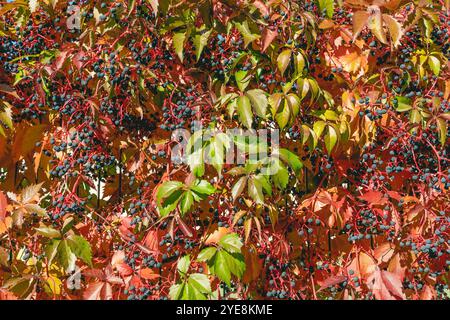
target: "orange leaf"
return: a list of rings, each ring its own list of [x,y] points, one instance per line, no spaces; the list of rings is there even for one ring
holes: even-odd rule
[[[139,275],[144,279],[148,280],[152,280],[156,279],[160,277],[160,275],[154,272],[152,269],[148,268],[144,268],[139,271]]]
[[[387,262],[390,260],[394,253],[394,249],[392,244],[388,242],[385,242],[377,247],[374,251],[374,256],[380,264],[382,262]]]
[[[205,240],[205,245],[208,245],[212,243],[218,243],[218,242],[222,237],[228,233],[229,233],[229,229],[224,227],[219,227],[216,231],[209,235],[206,241]]]
[[[433,300],[435,296],[436,296],[435,291],[431,286],[427,285],[425,285],[421,294],[420,297],[421,300]]]
[[[257,251],[252,247],[249,248],[245,247],[241,249],[245,258],[246,269],[243,278],[244,283],[250,283],[250,282],[258,279],[260,275],[262,268],[262,261],[258,256]]]
[[[157,230],[150,230],[147,234],[144,240],[144,243],[146,247],[152,251],[157,252],[159,252],[159,245],[158,234]]]
[[[269,46],[276,37],[278,34],[277,30],[272,30],[268,28],[265,28],[262,35],[262,52],[264,52]]]
[[[369,13],[362,11],[358,11],[353,14],[353,40],[357,39],[356,38],[362,30],[366,25],[369,17],[370,16]]]
[[[7,200],[5,195],[0,190],[0,221],[3,221],[5,219],[6,215],[7,211],[6,213]]]

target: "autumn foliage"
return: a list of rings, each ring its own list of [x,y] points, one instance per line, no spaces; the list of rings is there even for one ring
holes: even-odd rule
[[[450,2],[446,0],[302,0],[148,0],[110,1],[19,0],[0,3],[0,299],[352,299],[449,299],[450,237],[450,155],[448,125],[450,118]],[[269,143],[267,157],[252,163],[248,159],[264,142],[247,140],[239,142],[220,133],[200,142],[200,147],[183,162],[176,161],[174,148],[185,139],[189,146],[208,128],[224,132],[230,128],[279,130],[279,148]],[[224,154],[234,147],[244,152],[244,164],[226,162]],[[172,134],[181,128],[192,134],[188,138]]]

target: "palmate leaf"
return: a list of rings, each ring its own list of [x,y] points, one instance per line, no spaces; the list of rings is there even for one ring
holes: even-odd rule
[[[181,283],[179,283],[172,285],[169,291],[169,295],[172,300],[205,300],[210,293],[211,295],[211,287],[210,282],[207,276],[203,274],[197,273],[190,274],[188,277],[187,273],[190,265],[190,256],[186,255],[179,259],[177,266],[177,269],[181,276]]]
[[[192,207],[195,201],[199,202],[215,192],[215,188],[206,180],[200,180],[196,179],[190,186],[185,185],[179,181],[167,181],[158,187],[156,198],[158,202],[158,211],[162,217],[166,216],[173,211],[180,205],[180,210],[182,215],[186,214]]]
[[[195,273],[190,275],[188,279],[184,282],[172,285],[169,291],[169,295],[172,300],[206,300],[209,294],[211,294],[211,289],[209,280],[206,275],[197,273]]]
[[[221,237],[218,242],[220,248],[208,247],[202,250],[197,257],[197,260],[201,262],[207,262],[210,272],[215,275],[221,280],[230,285],[231,277],[233,275],[239,278],[241,278],[245,271],[245,259],[241,252],[242,245],[243,245],[239,237],[236,233],[229,233]]]

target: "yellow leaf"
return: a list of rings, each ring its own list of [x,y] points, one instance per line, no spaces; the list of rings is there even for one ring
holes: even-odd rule
[[[290,61],[291,55],[291,51],[290,49],[286,49],[282,52],[281,52],[277,59],[277,64],[281,74],[285,74],[284,73],[288,66]]]
[[[367,10],[371,13],[369,18],[367,24],[372,33],[377,37],[379,41],[385,44],[387,44],[386,36],[382,25],[382,16],[380,10],[378,6],[370,6]]]
[[[353,14],[353,40],[357,39],[356,38],[362,30],[367,24],[368,19],[370,15],[369,14],[369,13],[362,11],[358,11]]]
[[[403,35],[403,32],[402,27],[398,21],[391,16],[386,14],[383,14],[383,19],[387,26],[392,43],[393,46],[396,47],[400,44],[400,40]]]
[[[46,279],[45,287],[45,291],[51,295],[60,295],[62,283],[60,279],[55,276],[51,275]]]

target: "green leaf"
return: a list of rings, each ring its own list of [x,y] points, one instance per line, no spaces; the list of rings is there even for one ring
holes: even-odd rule
[[[66,272],[70,272],[74,270],[75,268],[76,256],[72,251],[70,246],[67,240],[62,240],[59,245],[57,255],[59,263],[63,266],[66,271]]]
[[[75,223],[75,219],[72,217],[68,217],[70,218],[65,219],[63,225],[63,227],[61,229],[61,233],[64,234],[70,230],[72,228]]]
[[[410,116],[410,122],[413,123],[420,123],[422,120],[422,116],[419,110],[415,109],[411,111]]]
[[[82,260],[91,267],[92,267],[92,255],[90,243],[84,238],[81,236],[75,235],[71,235],[66,239],[67,243],[70,247],[71,251],[75,254],[75,256],[81,259]]]
[[[296,117],[298,114],[299,113],[301,100],[300,99],[296,94],[292,93],[286,96],[286,100],[288,105],[290,109],[290,114],[291,112],[292,117]]]
[[[278,160],[273,163],[271,167],[271,172],[273,173],[272,177],[273,181],[278,188],[281,189],[285,189],[289,181],[289,175],[288,171],[284,165]]]
[[[183,275],[187,274],[190,264],[190,255],[186,255],[182,257],[181,257],[178,262],[177,265],[177,269],[179,273]]]
[[[239,117],[240,121],[245,127],[250,128],[251,128],[253,121],[253,115],[252,113],[250,100],[247,96],[243,95],[238,98],[237,105],[237,110]]]
[[[282,94],[278,93],[274,93],[269,97],[268,101],[271,108],[272,115],[275,117],[276,113],[279,111],[281,103],[283,99],[281,98],[283,97]]]
[[[213,266],[210,267],[211,272],[216,275],[219,279],[223,281],[229,286],[230,286],[231,276],[231,271],[230,271],[227,259],[226,252],[222,250],[218,250],[214,257],[214,262]]]
[[[290,62],[291,54],[292,53],[291,49],[284,49],[279,55],[277,59],[277,65],[282,75],[283,75],[288,66]]]
[[[182,197],[181,198],[180,207],[182,215],[186,214],[190,209],[191,208],[194,201],[193,195],[191,191],[188,191],[184,192]]]
[[[290,109],[286,99],[284,102],[283,107],[280,112],[275,115],[275,120],[276,120],[281,130],[283,130],[289,122],[291,115]]]
[[[250,100],[253,107],[253,108],[258,116],[264,119],[266,118],[266,112],[268,104],[268,100],[266,94],[263,90],[259,89],[251,89],[253,90],[248,90],[245,94],[247,95]]]
[[[301,75],[303,74],[303,70],[305,69],[306,62],[304,57],[302,53],[300,52],[294,56],[295,61],[296,73],[296,74]]]
[[[331,19],[333,17],[334,11],[334,0],[318,0],[320,13],[325,12],[327,17]]]
[[[212,31],[213,30],[203,31],[205,30],[201,31],[198,31],[200,32],[195,35],[193,42],[195,46],[196,57],[196,61],[198,61],[200,57],[202,52],[208,41],[208,39]]]
[[[323,120],[326,120],[337,121],[339,118],[338,114],[335,111],[331,110],[316,110],[318,111],[314,111],[312,114],[318,117]]]
[[[396,111],[401,112],[403,112],[411,110],[412,108],[410,99],[405,97],[399,96],[396,97],[397,103]]]
[[[158,202],[161,202],[162,199],[170,197],[173,193],[181,188],[182,188],[183,184],[182,182],[176,181],[167,181],[158,187],[156,198],[157,197]]]
[[[181,190],[177,190],[174,192],[164,201],[163,206],[158,206],[159,214],[163,217],[167,215],[174,210],[177,206],[180,200],[183,193],[183,191]]]
[[[237,252],[241,252],[242,243],[239,237],[236,233],[231,233],[224,235],[219,241],[219,245],[223,248],[229,252],[233,253]]]
[[[224,133],[219,133],[214,135],[214,136],[210,141],[208,153],[210,160],[211,158],[211,163],[215,168],[217,172],[221,175],[222,168],[224,163],[225,154],[225,150],[229,149],[231,145],[231,141],[228,135]]]
[[[313,128],[314,131],[320,139],[320,137],[325,129],[326,123],[326,122],[319,120],[314,123]]]
[[[287,163],[294,171],[296,174],[303,168],[303,164],[299,157],[295,154],[288,150],[283,148],[282,147],[279,151],[281,159]]]
[[[50,227],[42,227],[38,228],[35,228],[36,232],[39,234],[48,238],[59,238],[61,237],[61,233],[57,230]]]
[[[246,71],[240,70],[235,73],[235,80],[238,87],[241,92],[245,91],[250,81],[251,77],[246,75],[249,73]]]
[[[184,45],[186,38],[186,32],[178,32],[180,33],[175,33],[172,40],[173,42],[173,46],[175,50],[175,51],[179,58],[182,63],[183,61],[183,57]]]
[[[211,291],[210,281],[206,275],[198,273],[194,273],[189,276],[188,282],[190,286],[201,293],[206,294],[210,293]]]
[[[328,126],[328,130],[326,136],[325,134],[324,140],[327,151],[329,155],[336,144],[337,142],[337,137],[338,139],[337,133],[334,127],[332,126]]]
[[[244,39],[244,46],[247,47],[249,43],[250,43],[260,38],[260,36],[256,34],[253,34],[250,29],[247,21],[242,22],[244,23],[235,22],[235,25],[239,32],[240,32]]]
[[[208,181],[204,180],[199,181],[197,180],[195,184],[191,188],[192,192],[193,191],[203,198],[214,193],[215,191],[215,189]]]
[[[229,269],[232,274],[239,278],[241,278],[243,275],[245,271],[246,267],[245,261],[243,255],[240,253],[230,253],[226,251],[222,250],[222,253],[225,258],[226,261]]]
[[[49,266],[58,253],[58,248],[61,242],[61,240],[54,239],[46,245],[45,250],[45,255],[48,261]]]
[[[210,247],[203,249],[198,255],[196,260],[202,262],[211,260],[214,256],[216,254],[217,250],[215,247]]]
[[[264,198],[263,194],[261,181],[258,180],[253,177],[254,178],[249,179],[248,182],[248,191],[249,195],[255,202],[259,204],[263,204],[264,202]]]
[[[437,57],[430,55],[427,61],[430,68],[433,71],[434,75],[438,76],[440,72],[441,67],[441,63],[439,59]]]
[[[186,284],[183,283],[179,284],[175,284],[171,286],[169,291],[169,295],[172,300],[178,300],[182,297],[185,285]]]
[[[254,175],[253,180],[258,181],[261,185],[263,189],[268,195],[272,195],[272,188],[270,182],[269,184],[268,176],[264,174],[259,174],[255,176]]]

